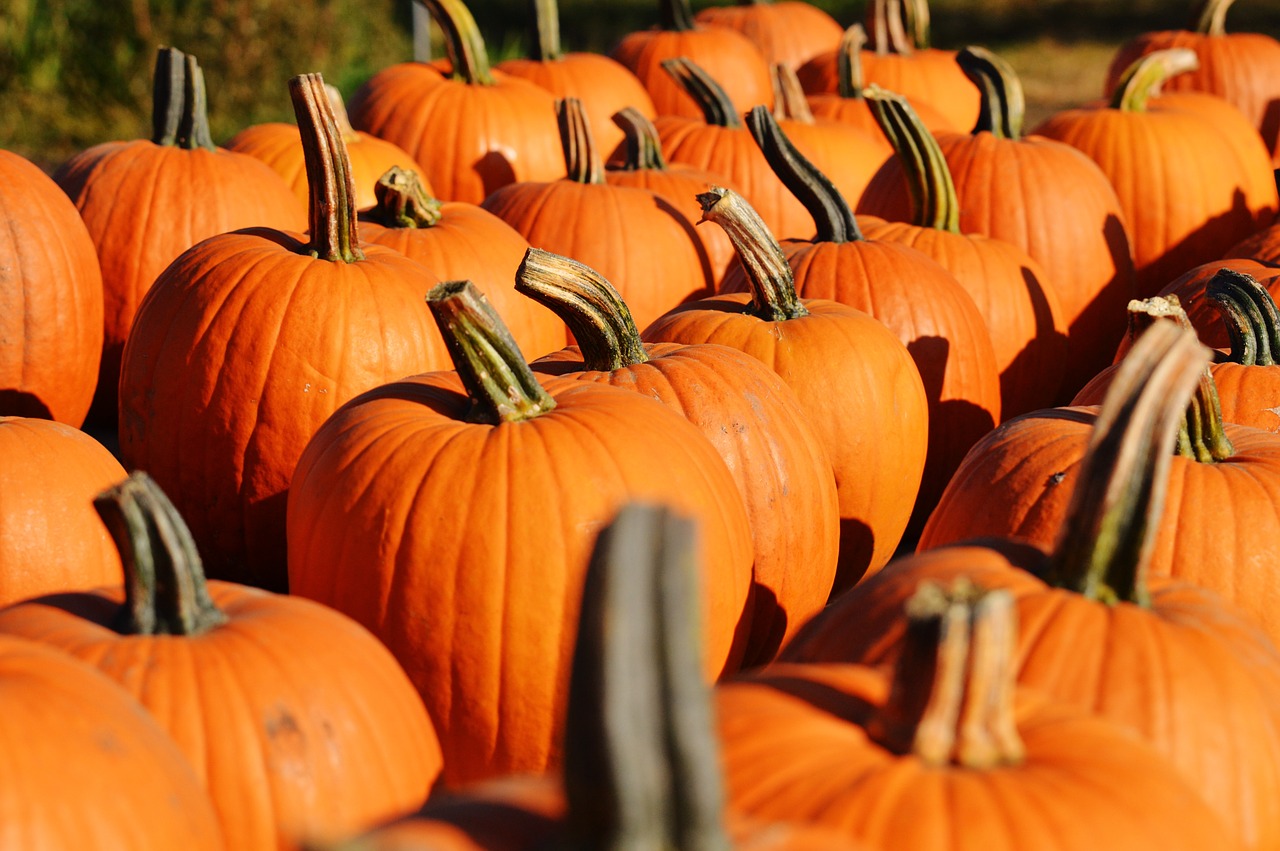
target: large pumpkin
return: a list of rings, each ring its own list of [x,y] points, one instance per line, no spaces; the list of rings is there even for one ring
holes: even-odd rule
[[[695,21],[713,27],[722,27],[738,31],[755,43],[770,65],[780,63],[794,70],[814,56],[827,50],[840,37],[841,27],[829,12],[805,0],[738,0],[734,5],[706,7],[695,14]]]

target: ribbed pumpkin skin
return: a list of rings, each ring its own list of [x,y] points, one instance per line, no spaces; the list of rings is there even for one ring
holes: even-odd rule
[[[948,587],[963,576],[985,589],[1009,589],[1016,599],[1018,627],[1017,683],[1134,730],[1170,760],[1251,848],[1272,848],[1280,839],[1280,804],[1272,792],[1280,778],[1280,652],[1259,628],[1213,593],[1182,581],[1152,579],[1150,610],[1126,602],[1108,606],[1071,591],[1051,588],[1034,575],[1044,567],[1045,555],[1031,546],[998,544],[979,547],[946,547],[901,560],[815,618],[787,649],[786,659],[796,662],[852,662],[873,666],[892,663],[904,640],[903,607],[922,582],[936,582]]]
[[[1280,575],[1270,568],[1274,543],[1280,533],[1280,439],[1269,433],[1227,423],[1225,432],[1237,451],[1225,462],[1202,464],[1179,457],[1173,457],[1167,501],[1150,564],[1151,577],[1170,576],[1215,591],[1259,623],[1273,640],[1280,643]],[[1047,550],[1052,547],[1075,482],[1075,475],[1096,414],[1096,408],[1069,408],[1035,413],[1009,421],[978,444],[958,471],[924,530],[919,551],[980,537],[1020,537]]]
[[[495,427],[466,421],[469,403],[454,373],[436,373],[382,386],[350,402],[318,431],[300,460],[288,500],[290,591],[339,609],[377,634],[406,669],[426,704],[445,752],[444,781],[451,786],[516,772],[541,772],[556,766],[581,583],[597,530],[629,499],[665,502],[699,522],[704,598],[705,669],[710,677],[734,669],[745,647],[747,623],[741,622],[749,588],[752,556],[747,516],[731,476],[715,449],[684,418],[637,394],[560,377],[543,381],[558,407],[534,418]]]
[[[862,75],[866,85],[874,84],[904,97],[915,107],[920,107],[920,114],[929,130],[935,133],[946,131],[962,132],[977,122],[980,106],[980,96],[976,87],[965,78],[955,61],[955,52],[929,48],[906,55],[890,54],[878,55],[869,49],[860,51]],[[833,49],[811,59],[796,71],[805,92],[811,94],[838,93],[837,50]]]
[[[782,63],[794,70],[807,61],[840,41],[844,29],[829,13],[808,2],[797,0],[781,0],[777,2],[756,3],[734,6],[715,6],[702,9],[694,17],[700,24],[736,30],[757,45],[769,65]]]
[[[659,319],[642,334],[648,342],[717,343],[748,353],[774,370],[795,391],[830,459],[838,492],[841,522],[840,561],[836,587],[846,587],[887,563],[902,537],[919,490],[929,432],[928,405],[918,371],[903,346],[884,326],[864,313],[815,299],[805,303],[810,315],[780,326],[741,313],[751,297],[737,292],[687,304]],[[878,428],[876,424],[891,421],[891,427]]]
[[[270,122],[245,128],[228,140],[225,147],[229,150],[249,155],[267,164],[283,178],[303,205],[308,204],[310,198],[300,134],[296,125],[282,122]],[[398,146],[370,134],[354,130],[353,135],[344,137],[356,194],[354,202],[357,209],[365,209],[376,204],[374,189],[378,179],[392,166],[413,170],[425,183],[425,172],[412,156]],[[428,184],[425,189],[429,194],[433,191]]]
[[[571,258],[596,270],[614,285],[629,307],[637,326],[641,328],[682,302],[711,294],[712,279],[700,256],[700,245],[690,222],[651,192],[630,187],[582,183],[567,179],[546,183],[518,183],[499,190],[485,200],[484,208],[508,223],[534,247]]]
[[[1273,268],[1280,266],[1280,225],[1273,224],[1238,243],[1226,252],[1224,256],[1230,258],[1249,258]]]
[[[6,741],[0,775],[7,779],[0,789],[0,846],[28,851],[57,851],[61,849],[167,851],[176,848],[213,851],[225,849],[213,808],[188,762],[140,705],[108,678],[61,653],[30,642],[7,637],[0,641],[0,701],[5,708],[0,728]]]
[[[754,545],[752,637],[747,650],[748,664],[767,662],[800,625],[825,606],[835,580],[839,543],[839,510],[834,474],[824,446],[808,421],[808,415],[798,397],[773,370],[745,352],[724,346],[653,343],[644,346],[650,360],[611,371],[585,370],[577,347],[561,350],[531,364],[536,373],[571,375],[578,380],[609,384],[653,397],[690,420],[716,447],[732,473],[747,510]]]
[[[228,234],[206,240],[183,254],[159,279],[142,304],[122,364],[119,432],[121,452],[128,468],[146,470],[165,491],[189,524],[210,576],[283,590],[285,497],[296,460],[313,433],[343,402],[371,387],[448,362],[423,298],[435,281],[424,267],[385,247],[365,246],[366,260],[344,265],[308,257],[305,244],[277,231],[258,230]]]
[[[649,93],[658,116],[679,116],[702,121],[703,111],[660,65],[663,60],[680,57],[693,61],[723,88],[740,114],[760,104],[772,107],[774,100],[772,83],[768,63],[757,46],[743,35],[723,28],[699,27],[688,31],[644,30],[625,35],[609,54],[634,74]]]
[[[1241,259],[1237,257],[1203,264],[1192,268],[1166,285],[1160,292],[1161,296],[1173,295],[1177,297],[1202,342],[1211,348],[1230,349],[1230,341],[1222,315],[1205,297],[1208,281],[1220,270],[1225,268],[1244,273],[1253,277],[1272,292],[1273,298],[1280,293],[1280,268],[1274,268],[1253,260]]]
[[[1098,718],[1020,688],[1014,698],[1017,727],[1028,753],[1024,765],[983,771],[928,767],[913,756],[900,757],[869,739],[863,727],[886,700],[889,682],[883,671],[858,665],[777,665],[715,689],[730,806],[757,818],[817,824],[876,847],[934,851],[1067,851],[1096,849],[1101,835],[1109,849],[1199,849],[1239,847],[1217,817],[1151,747]]]
[[[101,266],[104,303],[104,337],[94,415],[109,423],[114,419],[122,352],[143,297],[164,269],[188,248],[209,237],[242,228],[265,227],[300,230],[307,226],[306,209],[288,186],[270,167],[250,156],[221,149],[213,151],[158,145],[148,140],[99,144],[71,158],[53,176],[77,207],[95,245]]]
[[[1083,153],[1066,144],[1035,135],[1012,141],[985,131],[977,134],[945,133],[936,137],[947,161],[960,202],[960,232],[980,234],[1014,244],[1040,263],[1056,292],[1069,330],[1070,357],[1064,379],[1064,401],[1109,362],[1125,328],[1125,306],[1134,295],[1133,264],[1120,201],[1104,172]],[[913,215],[900,162],[891,158],[865,191],[858,210],[893,221],[910,221]]]
[[[52,418],[78,428],[84,421],[97,383],[102,344],[103,301],[101,272],[92,241],[76,211],[56,185],[38,167],[17,155],[0,149],[0,212],[7,224],[0,236],[0,415]]]
[[[491,192],[511,182],[553,180],[565,173],[552,95],[531,82],[493,71],[495,85],[471,85],[448,78],[442,70],[425,63],[400,63],[379,71],[355,92],[349,103],[352,126],[399,145],[425,167],[423,173],[440,199],[478,204]]]
[[[125,470],[108,450],[83,432],[61,423],[34,418],[0,417],[0,530],[0,606],[47,593],[84,589],[121,581],[121,561],[106,529],[91,505],[94,495],[126,478]]]
[[[459,202],[446,202],[441,205],[439,222],[426,228],[387,228],[372,222],[360,222],[359,233],[362,240],[391,248],[420,263],[441,280],[471,280],[492,304],[526,356],[537,357],[560,348],[566,340],[566,330],[562,322],[545,308],[514,291],[515,274],[529,246],[528,241],[504,221],[478,206]]]
[[[340,838],[422,805],[443,763],[438,742],[418,695],[392,656],[372,635],[349,619],[309,601],[214,580],[208,586],[214,602],[230,620],[199,637],[121,635],[110,628],[124,598],[120,587],[34,600],[0,611],[0,632],[40,642],[78,658],[118,682],[150,712],[191,762],[213,800],[229,849],[293,849],[302,838]]]

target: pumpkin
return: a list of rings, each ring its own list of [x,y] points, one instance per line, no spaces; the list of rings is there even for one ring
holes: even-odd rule
[[[91,507],[92,496],[125,476],[123,467],[105,447],[81,431],[61,423],[36,418],[0,417],[0,511],[0,606],[38,595],[87,588],[119,582],[121,566],[119,557]]]
[[[483,207],[510,225],[534,247],[572,257],[596,269],[616,284],[642,326],[682,301],[711,293],[713,280],[700,255],[701,246],[689,221],[649,190],[606,183],[604,167],[580,101],[570,97],[556,103],[568,176],[554,182],[519,182],[502,188],[485,200]]]
[[[349,167],[320,75],[302,75],[289,82],[304,141],[312,194],[310,238],[271,229],[251,229],[211,237],[185,251],[158,279],[140,306],[124,355],[121,376],[120,449],[127,468],[148,470],[187,519],[211,577],[285,590],[285,498],[293,468],[315,429],[346,400],[371,386],[445,362],[445,354],[420,301],[434,279],[423,266],[388,248],[358,244]]]
[[[530,371],[494,312],[468,282],[448,282],[433,289],[428,298],[458,370],[420,375],[369,390],[342,407],[317,432],[298,462],[288,502],[290,592],[337,608],[374,631],[405,667],[427,706],[445,752],[444,781],[449,787],[515,772],[541,773],[559,765],[572,635],[592,540],[600,527],[628,500],[658,500],[694,518],[700,525],[699,566],[707,677],[735,670],[745,648],[752,555],[747,514],[731,475],[716,450],[691,423],[658,402],[635,393],[565,378],[539,379]]]
[[[581,380],[613,385],[658,399],[691,421],[717,449],[732,473],[748,514],[754,551],[751,629],[744,665],[766,664],[797,627],[825,605],[835,579],[839,544],[839,510],[835,480],[825,447],[809,423],[802,402],[777,373],[747,353],[726,346],[643,343],[626,304],[605,278],[582,263],[531,248],[517,273],[516,290],[554,310],[572,330],[578,345],[545,356],[530,364],[535,373],[572,376]]]
[[[326,89],[332,104],[335,120],[346,145],[356,192],[354,204],[362,211],[376,204],[375,186],[379,177],[394,166],[423,174],[422,167],[398,145],[352,128],[341,94],[336,87],[327,84]],[[295,125],[279,122],[271,122],[244,128],[226,142],[226,149],[252,156],[267,164],[283,178],[303,204],[309,203],[309,189],[300,133]],[[429,184],[424,191],[432,192]]]
[[[701,118],[704,111],[693,96],[663,69],[664,61],[683,57],[705,69],[709,76],[722,82],[726,96],[733,106],[732,113],[742,113],[758,104],[772,105],[772,86],[769,74],[769,64],[760,49],[747,37],[730,29],[700,25],[694,18],[689,0],[659,0],[660,23],[657,28],[629,33],[623,37],[609,54],[638,77],[652,98],[657,115],[681,116],[694,119]]]
[[[1249,275],[1268,288],[1280,287],[1280,268],[1272,268],[1253,260],[1234,258],[1215,261],[1195,266],[1165,286],[1158,294],[1163,297],[1175,296],[1203,342],[1212,348],[1223,349],[1231,346],[1231,339],[1220,313],[1206,297],[1206,285],[1222,268]]]
[[[1224,253],[1224,258],[1244,258],[1251,259],[1271,267],[1280,267],[1280,223],[1274,223],[1260,230],[1233,246]]]
[[[842,28],[828,12],[805,0],[737,0],[736,5],[703,7],[695,16],[695,22],[712,27],[722,27],[738,31],[755,43],[769,64],[782,64],[793,70],[816,55],[827,50],[831,42],[839,38]]]
[[[102,143],[77,154],[57,169],[52,177],[75,204],[95,246],[101,267],[104,308],[103,345],[90,422],[109,426],[117,419],[117,394],[122,354],[141,300],[163,270],[183,252],[205,238],[245,227],[301,228],[306,221],[305,211],[284,181],[270,167],[253,157],[215,147],[209,132],[203,75],[195,58],[170,47],[157,52],[154,79],[152,138]]]
[[[78,427],[85,421],[97,382],[102,349],[103,319],[102,274],[92,240],[75,208],[52,180],[33,164],[14,153],[0,150],[0,215],[8,223],[0,242],[0,343],[0,416],[45,417]]]
[[[423,62],[398,63],[376,73],[353,94],[350,109],[353,126],[400,146],[425,168],[424,174],[440,199],[478,204],[491,192],[512,182],[554,180],[564,174],[554,115],[554,97],[535,83],[491,69],[477,25],[462,0],[416,0],[426,7],[444,35],[450,66],[444,69]]]
[[[839,592],[886,564],[900,541],[918,494],[929,433],[926,392],[909,352],[891,331],[866,313],[831,300],[799,297],[790,267],[758,214],[736,193],[717,186],[700,196],[705,218],[723,228],[735,244],[743,267],[749,270],[749,293],[727,293],[683,305],[658,319],[643,332],[645,342],[728,345],[753,355],[778,372],[799,398],[831,461],[840,505],[840,554],[834,592]]]

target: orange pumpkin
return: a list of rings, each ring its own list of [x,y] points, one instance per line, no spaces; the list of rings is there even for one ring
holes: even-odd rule
[[[1206,297],[1206,285],[1220,270],[1227,269],[1249,275],[1271,291],[1280,292],[1280,268],[1273,268],[1253,260],[1235,258],[1210,262],[1193,267],[1164,287],[1158,294],[1163,297],[1174,296],[1185,311],[1191,323],[1204,343],[1212,348],[1223,349],[1231,346],[1231,340],[1226,327],[1221,320],[1221,314]]]
[[[736,5],[706,7],[695,14],[695,21],[708,26],[726,28],[738,31],[755,43],[769,64],[782,64],[793,70],[816,55],[827,50],[832,42],[839,38],[841,26],[828,12],[804,0],[737,0]]]

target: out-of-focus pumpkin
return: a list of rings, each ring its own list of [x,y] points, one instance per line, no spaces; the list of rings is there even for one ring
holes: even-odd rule
[[[830,45],[840,37],[842,27],[828,12],[804,0],[737,0],[735,5],[705,7],[695,15],[695,21],[713,27],[723,27],[739,31],[758,46],[769,65],[781,63],[793,70],[815,56],[830,49]]]

